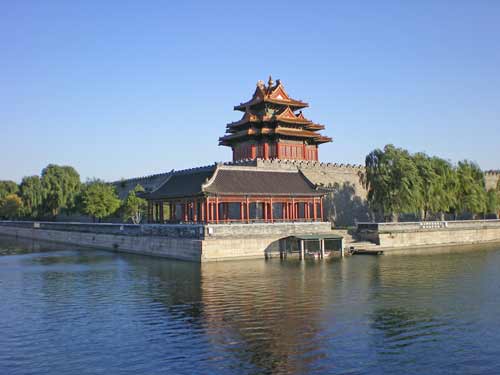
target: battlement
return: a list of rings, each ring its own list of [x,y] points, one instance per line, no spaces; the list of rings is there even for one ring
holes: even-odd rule
[[[329,171],[340,171],[342,170],[350,172],[355,172],[364,171],[364,166],[360,165],[337,163],[326,163],[317,161],[307,160],[271,159],[246,159],[237,161],[224,163],[224,165],[252,166],[264,168],[277,169],[275,168],[284,169],[311,169]]]
[[[484,175],[492,176],[496,176],[500,177],[500,170],[488,170],[484,172],[486,174]]]

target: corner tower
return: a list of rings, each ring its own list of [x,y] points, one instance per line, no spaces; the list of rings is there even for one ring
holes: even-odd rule
[[[316,124],[304,117],[301,110],[308,107],[308,103],[293,99],[287,94],[282,83],[277,79],[275,84],[270,76],[266,87],[263,81],[259,81],[251,100],[234,107],[234,109],[243,112],[242,120],[227,124],[225,136],[219,138],[219,145],[231,147],[233,152],[233,161],[249,159],[258,159],[318,160],[318,146],[323,143],[332,142],[331,138],[322,135],[318,132],[324,129],[323,125]]]

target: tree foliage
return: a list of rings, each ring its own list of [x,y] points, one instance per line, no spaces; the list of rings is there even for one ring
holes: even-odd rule
[[[465,160],[458,163],[457,171],[457,175],[459,183],[458,186],[459,186],[457,194],[457,207],[458,211],[474,214],[484,213],[486,210],[486,195],[484,175],[482,171],[477,164]]]
[[[41,180],[44,194],[44,205],[47,211],[51,213],[55,217],[63,209],[71,210],[75,208],[75,199],[80,190],[81,184],[79,175],[73,167],[69,166],[60,166],[51,164],[42,170]]]
[[[487,204],[486,202],[487,207],[486,212],[489,214],[499,215],[498,214],[500,210],[500,196],[499,192],[495,189],[489,189],[487,193]]]
[[[377,149],[371,152],[366,158],[363,181],[368,190],[368,201],[373,209],[383,213],[384,217],[393,216],[393,220],[399,213],[413,213],[420,212],[421,220],[426,220],[430,214],[440,215],[443,220],[445,213],[466,213],[474,215],[485,213],[487,204],[484,176],[480,168],[475,164],[468,161],[459,162],[457,168],[446,160],[436,157],[431,157],[422,152],[411,155],[408,151],[387,144],[383,150]]]
[[[421,206],[423,198],[422,189],[422,181],[417,168],[410,154],[405,150],[397,148],[392,145],[386,145],[383,150],[377,149],[371,152],[366,158],[365,164],[366,168],[364,179],[364,183],[368,190],[368,199],[372,208],[382,213],[384,217],[391,216],[392,220],[397,220],[398,214],[406,212],[417,212]]]
[[[8,195],[15,194],[18,192],[18,186],[16,182],[8,180],[2,180],[4,181],[0,181],[0,201]]]
[[[39,176],[33,175],[35,176],[30,176],[24,177],[20,185],[20,196],[23,202],[24,212],[25,216],[34,218],[39,217],[42,213],[42,207],[43,203],[44,193],[42,182]]]
[[[145,214],[147,207],[147,201],[144,199],[138,196],[138,193],[144,192],[144,188],[140,185],[137,185],[133,190],[129,191],[129,193],[123,204],[123,217],[124,221],[131,220],[135,224],[139,224],[142,220]]]
[[[85,184],[81,192],[81,201],[83,212],[91,216],[95,219],[101,219],[109,216],[115,213],[120,206],[121,202],[116,193],[114,186],[99,180],[92,180]]]
[[[456,171],[450,162],[437,157],[432,157],[431,162],[435,175],[435,181],[432,182],[433,187],[431,196],[431,203],[429,204],[430,208],[433,213],[439,213],[442,219],[444,219],[444,214],[453,210],[457,203],[457,194],[459,183]]]
[[[22,201],[20,197],[16,194],[9,194],[2,199],[0,203],[0,217],[8,219],[15,219],[19,217],[21,213],[22,207]]]
[[[439,204],[439,197],[435,194],[439,187],[439,182],[437,174],[432,162],[431,158],[424,153],[417,153],[413,155],[413,161],[417,169],[421,181],[420,185],[421,191],[421,200],[420,205],[421,219],[426,220],[427,216],[430,211],[435,211]]]

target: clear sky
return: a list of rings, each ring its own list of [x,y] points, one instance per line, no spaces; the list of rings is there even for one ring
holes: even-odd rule
[[[334,142],[320,147],[320,160],[327,162],[362,163],[368,152],[387,143],[442,156],[455,162],[464,158],[477,161],[483,169],[500,169],[500,1],[431,0],[417,1],[219,1],[33,1],[0,1],[0,179],[20,180],[25,175],[38,174],[47,163],[73,165],[83,178],[96,177],[111,180],[209,164],[230,159],[230,149],[216,145],[227,123],[241,118],[232,106],[249,99],[258,79],[280,78],[291,96],[309,102],[312,107],[304,112],[308,118],[327,126],[324,133],[334,138]]]

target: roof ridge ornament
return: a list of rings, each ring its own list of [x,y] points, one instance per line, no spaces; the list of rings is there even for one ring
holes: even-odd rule
[[[269,75],[268,84],[268,89],[271,90],[274,85],[274,80],[273,82],[272,77],[273,76]]]

